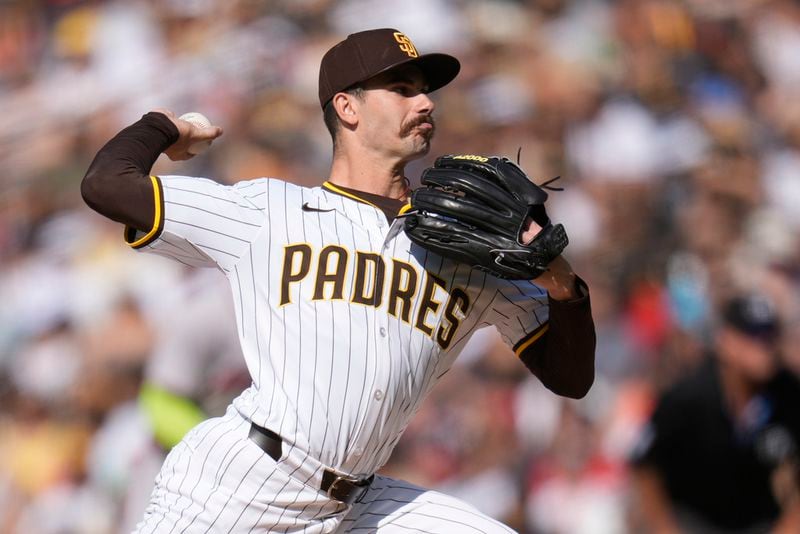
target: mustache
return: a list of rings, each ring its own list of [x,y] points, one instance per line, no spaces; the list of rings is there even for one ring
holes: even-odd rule
[[[423,115],[410,120],[401,127],[401,137],[410,134],[413,129],[423,124],[429,124],[433,127],[431,131],[431,135],[435,131],[436,125],[433,117],[429,115]]]

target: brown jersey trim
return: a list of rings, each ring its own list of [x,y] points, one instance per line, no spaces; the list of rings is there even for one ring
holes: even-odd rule
[[[521,339],[513,346],[513,350],[518,357],[529,347],[539,340],[549,330],[549,322],[545,322]]]
[[[548,298],[550,307],[567,310],[568,314],[570,309],[582,308],[588,301],[588,287],[584,281],[580,278],[576,276],[575,283],[575,287],[578,294],[577,298],[567,301],[556,301]],[[513,346],[513,350],[517,356],[521,356],[523,352],[541,338],[548,331],[550,322],[547,321],[522,338]]]
[[[367,200],[358,195],[354,190],[349,190],[336,185],[327,181],[322,184],[323,188],[329,191],[334,193],[357,201],[371,206],[377,208],[379,207]],[[349,191],[353,191],[352,193]]]
[[[152,226],[149,232],[142,236],[137,238],[137,234],[141,232],[135,228],[128,225],[125,226],[124,233],[125,242],[134,249],[138,249],[142,248],[156,240],[162,234],[164,223],[164,202],[163,187],[159,178],[151,175],[150,177],[153,189],[154,209],[154,218]]]
[[[403,211],[405,202],[392,198],[356,190],[342,186],[327,181],[322,184],[323,189],[338,195],[347,197],[358,202],[366,204],[382,211],[390,223]]]

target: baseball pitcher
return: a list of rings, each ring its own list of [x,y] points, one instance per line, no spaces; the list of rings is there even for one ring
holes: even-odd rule
[[[194,427],[166,458],[137,533],[214,532],[365,532],[498,533],[512,530],[457,499],[374,473],[386,462],[403,431],[429,391],[446,372],[476,329],[493,324],[525,365],[554,393],[578,398],[586,394],[593,382],[595,337],[587,287],[560,254],[568,242],[563,226],[550,223],[543,205],[548,195],[506,158],[466,155],[442,156],[423,176],[423,187],[410,194],[404,166],[428,153],[435,128],[434,103],[427,94],[448,84],[461,69],[457,59],[444,53],[421,54],[405,34],[390,28],[353,33],[323,55],[319,75],[319,101],[333,141],[333,161],[326,181],[316,188],[300,187],[275,178],[252,179],[228,187],[206,178],[150,175],[151,167],[162,151],[175,161],[190,158],[190,147],[223,134],[221,128],[182,121],[166,110],[150,112],[109,141],[98,153],[81,184],[85,202],[105,216],[125,224],[125,239],[133,249],[164,255],[187,265],[220,269],[231,284],[239,339],[253,384],[234,400],[224,416],[207,420]]]

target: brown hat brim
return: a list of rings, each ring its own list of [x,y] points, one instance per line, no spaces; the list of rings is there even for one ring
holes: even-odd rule
[[[457,76],[460,71],[460,63],[457,58],[444,53],[429,53],[390,65],[379,71],[363,79],[358,80],[352,83],[348,88],[357,85],[386,72],[404,65],[416,65],[422,72],[428,87],[427,92],[432,92],[448,84]],[[326,103],[336,94],[332,93],[321,104],[324,109]]]
[[[381,72],[385,72],[403,65],[416,65],[422,72],[428,87],[428,92],[432,92],[446,85],[456,77],[460,70],[460,62],[454,57],[446,54],[438,53],[423,54],[417,58],[410,59],[396,64],[386,68]]]

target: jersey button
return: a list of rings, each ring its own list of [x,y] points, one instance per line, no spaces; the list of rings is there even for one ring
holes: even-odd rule
[[[383,398],[384,395],[382,391],[380,390],[376,390],[374,393],[374,398],[379,401]]]
[[[362,447],[358,447],[353,450],[353,454],[356,456],[360,456],[362,455],[364,451]]]
[[[381,337],[386,337],[387,333],[386,328],[382,327],[379,330]]]

